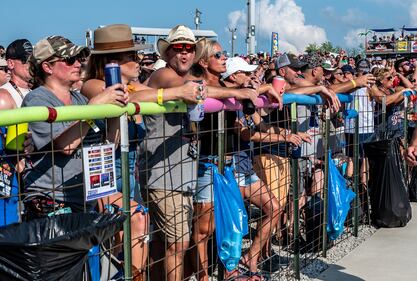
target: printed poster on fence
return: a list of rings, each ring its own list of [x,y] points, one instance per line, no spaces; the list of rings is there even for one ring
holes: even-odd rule
[[[108,196],[117,192],[116,186],[115,169],[115,144],[108,144],[106,145],[92,146],[83,148],[84,177],[86,201],[89,201]]]
[[[417,41],[412,41],[411,44],[411,52],[416,53],[417,51]]]
[[[397,42],[397,51],[407,51],[408,43],[407,41],[401,41]]]

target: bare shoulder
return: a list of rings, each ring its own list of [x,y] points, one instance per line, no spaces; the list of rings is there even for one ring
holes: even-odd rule
[[[149,86],[143,84],[138,81],[133,81],[129,83],[130,84],[128,85],[132,87],[134,91],[139,91],[148,89],[151,87],[147,87]]]
[[[0,110],[13,109],[17,107],[15,102],[12,97],[8,91],[4,89],[0,89]]]
[[[93,98],[101,92],[102,92],[104,87],[105,87],[105,82],[101,80],[97,79],[91,79],[84,82],[82,87],[81,89],[81,93],[89,99]]]
[[[148,86],[152,88],[167,88],[179,86],[183,85],[185,81],[184,77],[179,76],[173,69],[166,67],[159,69],[156,71],[150,76]]]

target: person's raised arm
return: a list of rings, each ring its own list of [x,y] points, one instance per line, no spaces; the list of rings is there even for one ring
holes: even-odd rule
[[[386,99],[386,105],[388,106],[392,104],[396,104],[400,102],[404,99],[404,95],[403,92],[411,89],[405,89],[398,91],[391,95],[387,95],[383,92],[375,85],[369,90],[368,89],[369,94],[379,103],[381,103],[383,102],[383,98],[385,95]]]
[[[349,81],[344,82],[337,84],[333,84],[328,87],[336,93],[349,93],[355,90],[355,89],[364,87],[371,86],[375,83],[376,79],[375,78],[372,74],[366,74],[368,75],[363,75]]]

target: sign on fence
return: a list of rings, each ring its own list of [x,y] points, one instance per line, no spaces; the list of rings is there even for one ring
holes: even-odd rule
[[[117,192],[116,184],[115,161],[115,144],[108,144],[106,145],[102,145],[87,147],[83,148],[84,178],[86,201],[89,201],[108,196]]]

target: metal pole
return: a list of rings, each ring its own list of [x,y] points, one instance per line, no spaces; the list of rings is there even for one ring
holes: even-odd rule
[[[386,96],[384,95],[382,99],[382,132],[385,133],[386,131]],[[385,135],[382,137],[385,138]]]
[[[294,205],[293,210],[293,223],[294,253],[294,266],[295,278],[300,281],[300,252],[299,229],[299,188],[298,165],[298,159],[291,159],[292,171],[291,169],[293,192],[293,201]],[[297,131],[297,107],[296,103],[291,103],[291,133],[296,135]]]
[[[248,21],[247,30],[247,50],[248,54],[255,54],[256,39],[255,36],[256,36],[255,29],[255,0],[248,0],[247,3],[248,12],[248,16],[247,23]]]
[[[194,20],[195,22],[196,30],[199,30],[200,24],[202,23],[201,20],[201,16],[202,12],[197,9],[195,11],[195,15]]]
[[[406,96],[404,96],[404,150],[407,150],[408,146],[408,97]],[[403,167],[404,171],[403,173],[406,185],[407,184],[408,184],[408,167],[406,162],[404,158],[403,163]]]
[[[129,162],[128,157],[129,149],[128,120],[127,113],[126,113],[120,117],[120,129],[121,139],[120,143],[121,149],[121,158],[122,180],[123,209],[124,213],[127,217],[123,225],[123,238],[124,260],[124,266],[125,280],[132,280],[132,274],[131,241],[131,222],[130,199],[129,169]]]
[[[218,113],[218,163],[218,167],[219,173],[223,174],[224,170],[224,164],[225,144],[225,130],[224,126],[225,118],[225,113],[223,110]],[[223,280],[224,276],[224,274],[225,268],[219,258],[218,260],[218,272],[219,280]]]
[[[353,161],[354,167],[354,191],[356,194],[354,201],[353,215],[354,221],[354,236],[357,237],[358,235],[358,230],[359,220],[358,216],[359,200],[358,201],[359,195],[358,189],[359,181],[359,169],[360,171],[359,164],[359,116],[355,116],[355,127],[353,145],[353,153],[354,157]],[[364,202],[361,203],[364,204]]]
[[[233,58],[234,54],[234,47],[235,33],[237,29],[235,28],[229,28],[229,30],[231,33],[231,55]]]
[[[329,175],[329,161],[331,161],[331,158],[329,158],[330,147],[329,143],[330,127],[330,109],[326,109],[325,128],[324,141],[325,149],[325,153],[324,157],[325,161],[324,168],[324,175],[323,198],[323,203],[324,207],[323,214],[323,224],[322,229],[323,233],[322,242],[322,253],[323,257],[327,257],[327,231],[326,226],[327,228],[328,205],[328,187],[329,179],[328,181]]]

